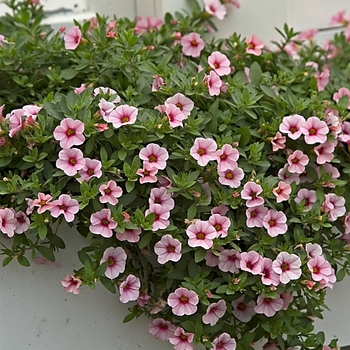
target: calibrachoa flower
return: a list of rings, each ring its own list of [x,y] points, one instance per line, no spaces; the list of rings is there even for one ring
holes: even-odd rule
[[[190,115],[191,112],[194,107],[194,103],[192,100],[185,96],[181,93],[177,93],[171,97],[167,98],[165,102],[165,106],[172,104],[173,104],[180,109],[183,114],[186,118]]]
[[[228,230],[231,224],[231,223],[230,219],[226,217],[219,214],[212,214],[209,218],[209,223],[214,227],[217,232],[217,237],[221,236],[222,237],[226,237],[228,234]]]
[[[160,170],[165,169],[166,165],[166,161],[168,160],[169,156],[169,155],[166,149],[154,143],[151,143],[141,150],[139,154],[139,158],[144,161],[144,163],[148,164],[152,167]]]
[[[72,28],[67,31],[64,37],[65,44],[65,48],[68,50],[74,50],[77,48],[80,43],[82,38],[82,34],[78,26],[73,26]]]
[[[243,180],[244,176],[244,171],[240,168],[236,167],[238,168],[231,169],[227,169],[223,171],[218,171],[219,178],[218,180],[221,184],[226,185],[232,188],[238,188],[241,184],[241,180]]]
[[[257,300],[257,304],[254,308],[255,312],[260,314],[264,314],[268,317],[271,317],[275,315],[277,311],[281,310],[283,306],[283,300],[278,295],[275,299],[265,296],[267,295],[261,294],[263,295],[259,295]]]
[[[233,337],[232,339],[228,333],[222,333],[219,337],[215,338],[213,342],[212,343],[213,348],[210,349],[212,350],[235,350],[236,348],[236,341]]]
[[[348,108],[350,108],[350,90],[344,87],[341,87],[338,92],[334,93],[333,98],[334,101],[339,102],[340,99],[344,96],[348,96],[349,101],[349,105]]]
[[[216,155],[217,145],[215,141],[213,139],[209,138],[196,138],[193,146],[191,147],[190,152],[191,156],[195,159],[200,166],[204,166],[208,164],[208,162],[212,160],[216,160]]]
[[[219,214],[223,216],[225,216],[229,210],[229,209],[226,205],[220,204],[220,205],[211,209],[211,213],[212,215],[215,214]]]
[[[300,201],[305,201],[304,203],[304,207],[303,211],[306,212],[310,211],[312,209],[313,205],[316,201],[317,200],[316,191],[312,190],[304,189],[300,189],[297,194],[297,197],[295,198],[295,202],[300,203],[302,202]]]
[[[272,192],[276,197],[276,202],[279,203],[287,200],[290,198],[291,190],[291,186],[288,184],[282,181],[281,180],[278,184],[277,188],[274,188]]]
[[[168,321],[166,321],[162,318],[159,318],[155,319],[148,325],[149,333],[153,335],[155,339],[164,340],[169,340],[170,336],[172,336],[173,335],[175,330],[175,326]]]
[[[279,127],[280,132],[285,133],[292,139],[295,140],[299,138],[302,134],[301,128],[305,123],[306,122],[304,117],[300,115],[296,114],[290,116],[284,117],[282,122]]]
[[[9,125],[9,135],[11,138],[15,136],[19,131],[23,129],[25,125],[23,121],[24,111],[23,109],[17,109],[12,111],[8,118],[10,122]]]
[[[267,229],[267,233],[272,237],[276,237],[278,235],[286,233],[288,227],[286,223],[287,219],[285,215],[282,211],[276,211],[271,209],[270,211],[269,209],[266,215],[263,219],[263,226]]]
[[[298,256],[294,254],[290,254],[286,252],[280,252],[277,256],[272,265],[273,269],[280,277],[280,283],[287,284],[291,280],[296,280],[300,277],[302,272],[300,266],[301,268],[301,261]]]
[[[332,193],[330,193],[325,195],[325,200],[323,204],[322,205],[322,210],[329,215],[329,220],[334,221],[338,218],[345,215],[346,211],[345,204],[345,198]]]
[[[318,91],[323,91],[327,85],[329,81],[330,76],[330,72],[329,69],[325,68],[321,73],[317,74],[315,74],[315,79],[316,77]]]
[[[308,259],[309,259],[313,258],[317,256],[321,256],[322,254],[322,247],[318,244],[307,243],[305,247],[305,251],[306,249]]]
[[[152,231],[156,231],[158,230],[167,228],[170,224],[169,220],[170,214],[169,210],[161,205],[156,203],[151,205],[149,209],[144,212],[146,216],[154,212],[155,216],[155,217],[154,221],[152,225]]]
[[[226,55],[223,54],[217,51],[214,51],[208,58],[208,63],[211,68],[213,68],[216,73],[220,76],[227,75],[231,73],[230,62]],[[218,1],[220,4],[219,0]]]
[[[261,270],[262,266],[261,264],[262,256],[258,254],[258,253],[254,251],[249,251],[251,252],[242,252],[240,255],[241,259],[240,262],[240,266],[241,270],[247,271],[255,275],[261,274]]]
[[[124,272],[127,258],[127,256],[124,249],[120,247],[109,247],[104,251],[102,259],[100,261],[101,264],[105,262],[109,263],[105,272],[105,276],[109,278],[109,279],[113,279],[119,276],[119,274]]]
[[[14,215],[17,221],[16,228],[14,232],[18,234],[20,234],[27,231],[30,225],[30,221],[26,214],[24,212],[20,211],[16,212],[14,212]]]
[[[49,210],[50,210],[52,216],[56,218],[60,215],[63,214],[66,221],[68,222],[72,222],[75,218],[75,214],[79,212],[79,202],[75,199],[71,198],[70,196],[66,194],[61,194],[58,199],[53,201],[50,206]]]
[[[327,135],[329,131],[329,129],[326,123],[327,122],[322,121],[317,117],[313,116],[313,117],[308,118],[300,127],[301,132],[304,134],[304,139],[307,144],[324,143],[327,141]]]
[[[84,167],[80,170],[78,172],[80,176],[80,177],[76,179],[80,182],[84,181],[88,182],[92,177],[100,178],[102,175],[102,170],[101,172],[102,165],[101,161],[100,161],[96,159],[85,158],[85,163]]]
[[[172,309],[173,314],[178,316],[189,315],[196,313],[197,309],[197,305],[199,301],[198,295],[195,292],[182,287],[176,289],[173,293],[170,293],[167,300],[168,304]]]
[[[248,303],[244,302],[245,296],[246,295],[243,295],[237,299],[232,301],[233,311],[233,315],[239,320],[246,323],[250,321],[255,313],[254,308],[256,304],[252,299]]]
[[[325,282],[329,282],[329,276],[332,276],[333,274],[332,268],[330,264],[324,257],[320,255],[316,255],[307,262],[307,265],[311,273],[313,281],[318,281],[325,280]]]
[[[289,163],[285,164],[283,168],[281,168],[278,172],[278,178],[284,181],[285,183],[290,184],[294,182],[297,186],[300,182],[300,175],[295,173],[291,173],[288,171]]]
[[[142,232],[141,228],[135,229],[124,229],[124,232],[119,231],[117,227],[116,229],[116,236],[119,241],[127,241],[131,243],[135,243],[139,241],[140,240],[140,236]]]
[[[101,93],[101,91],[103,95],[106,95],[106,97],[109,97],[113,95],[116,96],[113,101],[110,101],[111,103],[116,104],[120,102],[121,100],[122,99],[118,96],[116,91],[115,90],[108,87],[98,87],[94,89],[93,92],[94,97],[95,97]]]
[[[233,169],[237,168],[237,161],[239,158],[239,153],[237,149],[228,144],[224,144],[221,149],[217,150],[215,153],[216,159],[218,163],[218,171],[222,172],[228,169]]]
[[[81,150],[79,149],[72,148],[70,149],[62,149],[59,153],[58,155],[59,157],[56,162],[56,167],[64,171],[65,175],[72,176],[76,175],[78,171],[82,169],[85,165],[85,159]]]
[[[214,71],[210,71],[209,75],[206,76],[205,81],[206,79],[206,84],[208,88],[209,94],[211,96],[218,96],[221,92],[221,88],[223,84],[223,83],[220,77]]]
[[[52,203],[49,202],[54,198],[50,195],[49,194],[45,195],[44,193],[40,192],[38,194],[38,198],[33,201],[32,204],[33,207],[38,207],[37,211],[39,215],[40,214],[44,213],[46,210],[50,210],[52,206]]]
[[[290,173],[294,173],[301,174],[305,171],[305,166],[309,163],[309,159],[308,156],[301,151],[300,150],[296,150],[288,157],[287,161],[289,166],[288,165],[288,170]]]
[[[135,34],[140,34],[149,31],[155,30],[160,28],[163,24],[164,23],[162,19],[151,16],[147,17],[144,17],[138,16],[136,25],[134,29]]]
[[[205,249],[210,249],[213,244],[213,240],[217,235],[215,228],[207,221],[198,220],[198,221],[188,227],[186,231],[187,236],[189,237],[188,244],[191,247],[201,247]]]
[[[176,262],[180,260],[182,255],[181,252],[182,246],[181,242],[177,239],[173,238],[170,234],[165,234],[167,235],[162,236],[161,240],[155,244],[154,249],[155,253],[158,255],[158,259],[157,259],[160,264],[164,264],[168,261],[172,261]]]
[[[209,305],[206,311],[205,315],[203,315],[202,319],[203,323],[212,325],[213,326],[217,323],[220,318],[223,317],[227,309],[226,302],[222,299],[217,302],[218,303],[213,303]]]
[[[241,193],[241,198],[247,200],[246,205],[248,208],[262,205],[264,203],[264,199],[258,195],[262,193],[262,187],[254,182],[250,181],[245,184]]]
[[[75,277],[69,274],[66,277],[61,279],[61,282],[66,292],[71,292],[76,295],[78,295],[80,292],[79,288],[82,282],[79,278],[75,278]]]
[[[141,176],[141,178],[139,180],[141,184],[148,183],[154,183],[158,181],[156,174],[158,173],[158,169],[154,167],[153,167],[151,163],[144,163],[143,166],[143,168],[138,169],[136,172],[137,175]]]
[[[187,119],[186,118],[181,110],[174,104],[167,104],[165,108],[165,112],[168,118],[170,126],[173,128],[178,127],[183,127],[183,120]]]
[[[92,214],[90,218],[91,225],[89,226],[89,230],[93,233],[99,235],[103,237],[108,238],[112,237],[113,234],[112,229],[115,229],[117,226],[117,222],[115,222],[111,216],[111,211],[108,209],[104,208],[98,212]]]
[[[120,295],[119,299],[122,303],[126,303],[130,301],[136,301],[139,296],[140,292],[139,291],[141,285],[140,280],[139,278],[131,274],[129,274],[126,279],[126,280],[122,282],[119,288]]]
[[[128,125],[133,124],[137,121],[136,120],[138,113],[138,109],[135,107],[127,105],[120,105],[115,109],[110,112],[108,116],[109,122],[111,122],[114,128],[119,128],[124,125]]]
[[[268,211],[268,208],[267,208],[262,205],[258,206],[247,208],[246,212],[246,216],[247,218],[246,223],[247,227],[253,228],[254,227],[264,227],[263,221]]]
[[[263,41],[253,34],[249,37],[247,37],[245,41],[247,45],[246,52],[253,55],[260,56],[262,52],[262,47],[263,49],[264,45]]]
[[[112,205],[116,205],[118,202],[118,198],[122,196],[122,188],[117,185],[115,181],[111,180],[106,184],[102,184],[99,188],[101,195],[98,200],[102,203],[108,203]]]
[[[283,301],[283,305],[282,310],[287,310],[290,304],[293,300],[294,299],[291,293],[287,292],[283,292],[285,293],[280,293],[280,297]]]
[[[287,146],[285,145],[286,141],[286,137],[284,136],[278,131],[274,137],[272,138],[271,142],[273,151],[275,152],[279,150],[279,149],[283,149]]]
[[[151,189],[150,197],[149,198],[149,203],[151,207],[154,204],[159,204],[163,207],[167,209],[169,211],[173,209],[175,205],[175,203],[172,197],[171,193],[167,193],[167,188],[165,187],[158,187],[160,188],[155,188]]]
[[[214,254],[212,250],[208,250],[205,257],[206,263],[207,266],[212,267],[218,266],[219,262],[219,256]]]
[[[327,162],[331,162],[333,160],[334,156],[333,152],[334,152],[336,144],[335,142],[326,142],[314,147],[315,154],[317,155],[317,159],[316,160],[318,164],[323,164]]]
[[[205,10],[207,13],[216,17],[220,20],[223,20],[227,13],[226,8],[220,1],[221,0],[204,0]]]
[[[60,141],[60,146],[63,148],[70,148],[75,145],[79,145],[83,144],[85,140],[85,136],[83,135],[84,129],[84,123],[79,120],[74,120],[71,118],[66,118],[61,121],[60,125],[56,127],[53,134],[55,139]]]
[[[186,35],[181,38],[182,51],[184,55],[189,56],[195,57],[199,57],[201,52],[205,45],[203,41],[198,33],[193,32],[187,35]]]
[[[9,237],[13,236],[17,226],[17,220],[13,211],[8,208],[4,208],[6,209],[0,209],[0,231],[5,234]]]
[[[225,272],[238,273],[239,271],[241,258],[240,254],[237,250],[231,249],[227,250],[223,250],[220,252],[219,259],[218,267],[221,271]]]
[[[262,275],[261,279],[263,284],[266,285],[271,285],[278,286],[280,283],[280,279],[278,274],[273,270],[272,265],[272,260],[269,258],[263,258],[261,262],[261,275]]]
[[[169,340],[169,342],[173,345],[175,350],[193,350],[194,348],[192,344],[194,338],[194,334],[185,332],[183,328],[179,327],[174,331],[174,334],[170,335]]]

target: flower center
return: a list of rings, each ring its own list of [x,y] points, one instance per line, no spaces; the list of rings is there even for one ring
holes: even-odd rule
[[[227,179],[231,179],[230,180],[234,178],[233,174],[231,172],[227,172],[225,175],[226,180]]]
[[[71,136],[75,135],[75,130],[70,128],[69,128],[66,133],[67,136]]]
[[[121,119],[122,123],[125,123],[130,121],[130,118],[127,116],[123,116]]]
[[[205,234],[201,232],[200,232],[196,234],[196,238],[202,240],[205,238]]]
[[[198,46],[198,42],[196,40],[192,40],[191,42],[191,46],[197,47]]]
[[[175,251],[175,247],[171,245],[170,244],[167,248],[167,250],[170,254],[171,253]]]
[[[183,105],[179,103],[174,104],[181,110],[183,110]]]
[[[221,160],[223,160],[227,159],[227,155],[223,153],[220,157]]]
[[[180,298],[180,302],[183,303],[188,303],[189,299],[185,296],[183,296]]]
[[[319,273],[319,268],[318,267],[314,267],[313,269],[313,273]]]
[[[111,257],[109,257],[107,261],[108,262],[108,266],[113,266],[115,264],[115,260]]]
[[[67,206],[63,205],[59,205],[59,209],[65,211],[67,210]]]
[[[296,164],[297,163],[300,161],[296,158],[293,158],[292,161],[292,163]]]
[[[145,176],[147,176],[151,173],[147,170],[144,170],[143,175]]]
[[[201,148],[198,150],[198,154],[201,155],[205,155],[206,153],[205,149]]]
[[[246,307],[247,306],[243,303],[239,303],[241,304],[238,304],[237,308],[242,311],[244,311]]]
[[[102,220],[101,223],[103,226],[108,226],[109,224],[109,220],[105,218],[105,219]]]
[[[282,266],[281,267],[282,271],[287,271],[289,269],[289,265],[285,263],[284,263],[280,265]]]
[[[276,191],[277,194],[279,194],[283,191],[279,188],[277,188]]]
[[[275,220],[272,219],[268,221],[269,226],[271,227],[275,226],[276,223]]]
[[[76,165],[77,164],[77,160],[75,158],[71,158],[70,160],[69,158],[69,164],[72,165]]]
[[[213,64],[214,68],[219,68],[219,64],[216,62]]]
[[[222,230],[222,225],[218,224],[217,224],[213,227],[218,231]]]
[[[46,201],[45,200],[41,200],[40,203],[41,207],[42,206],[46,205]]]
[[[294,133],[298,131],[296,127],[295,126],[291,126],[293,127],[290,127],[289,131],[292,133]]]
[[[316,129],[312,128],[309,130],[309,135],[315,135],[316,133]]]
[[[248,46],[249,49],[254,49],[255,47],[256,46],[252,43],[251,42]]]
[[[218,342],[220,343],[216,344],[216,349],[222,349],[223,347],[223,343],[222,342]]]
[[[252,217],[256,217],[257,215],[257,211],[255,210],[251,212],[250,215]]]
[[[22,224],[26,221],[25,220],[23,216],[21,216],[17,218],[17,221]]]
[[[87,174],[91,176],[94,175],[94,170],[93,169],[89,169],[87,172]]]
[[[187,336],[183,334],[180,336],[183,341],[187,341]]]
[[[108,188],[104,190],[104,193],[107,195],[111,193],[111,190]]]
[[[157,157],[155,155],[151,155],[149,158],[149,162],[156,162],[157,161]]]

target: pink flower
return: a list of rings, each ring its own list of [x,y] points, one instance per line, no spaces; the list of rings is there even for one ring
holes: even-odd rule
[[[208,58],[208,63],[211,68],[213,68],[217,75],[221,76],[230,74],[231,72],[230,62],[226,55],[223,54],[217,51],[215,51],[211,53],[211,54]],[[219,0],[218,1],[220,4]]]
[[[350,90],[344,87],[343,87],[339,89],[339,91],[333,94],[333,100],[337,102],[344,96],[348,96],[349,102],[348,110],[350,107]]]
[[[245,271],[247,271],[255,275],[261,274],[261,262],[262,258],[258,253],[254,251],[249,251],[251,252],[242,252],[241,255],[240,268]]]
[[[284,136],[278,131],[274,137],[272,138],[271,142],[273,151],[275,152],[279,150],[279,149],[283,149],[287,146],[285,145],[286,139],[286,137]]]
[[[290,198],[291,190],[291,186],[288,184],[282,181],[280,181],[277,187],[273,189],[273,193],[276,197],[276,202],[279,203],[287,200]]]
[[[228,333],[222,333],[219,337],[215,338],[213,342],[212,343],[213,348],[210,349],[212,350],[235,350],[236,348],[236,341],[233,337],[232,339]]]
[[[153,335],[155,339],[164,340],[169,340],[170,336],[172,336],[173,335],[175,330],[175,326],[168,321],[165,321],[165,320],[161,318],[156,318],[158,319],[155,319],[148,325],[149,333]]]
[[[233,310],[233,314],[236,318],[242,322],[246,323],[250,321],[252,317],[255,313],[254,309],[255,305],[256,305],[254,301],[252,300],[247,303],[244,302],[245,296],[246,295],[243,295],[237,299],[232,301]]]
[[[215,214],[219,214],[223,216],[227,213],[229,209],[226,205],[220,204],[220,205],[211,209],[211,213],[212,215]]]
[[[27,231],[30,225],[30,221],[26,214],[24,212],[20,211],[16,212],[14,212],[14,217],[15,217],[17,221],[16,225],[16,229],[14,231],[15,233],[20,234]]]
[[[290,304],[293,300],[294,299],[291,293],[287,292],[283,292],[285,293],[280,293],[280,297],[283,301],[283,305],[282,310],[287,310]]]
[[[116,91],[115,90],[108,87],[98,87],[94,89],[93,93],[94,97],[95,97],[101,93],[107,98],[108,97],[115,96],[114,100],[109,102],[114,104],[119,103],[121,100]],[[104,101],[106,101],[105,99]],[[101,100],[100,101],[101,103]]]
[[[99,160],[87,158],[85,158],[85,164],[83,168],[78,172],[80,176],[80,177],[76,179],[81,183],[82,181],[86,181],[87,182],[93,177],[100,178],[102,175],[101,167],[102,169],[102,164]]]
[[[262,40],[261,40],[253,34],[249,37],[247,37],[245,41],[247,45],[246,51],[248,54],[252,54],[258,56],[260,56],[262,52],[262,48],[264,47],[264,44]]]
[[[0,209],[0,231],[5,234],[9,237],[13,237],[14,234],[17,227],[17,220],[13,211],[8,208],[3,208],[5,209]]]
[[[157,75],[153,77],[155,78],[154,79],[152,84],[151,91],[154,92],[158,91],[161,87],[161,86],[166,85],[163,78]]]
[[[80,292],[79,288],[82,282],[79,278],[75,278],[75,277],[69,274],[65,277],[67,278],[62,278],[61,281],[62,284],[65,289],[66,292],[71,292],[76,295],[78,295]]]
[[[151,213],[155,213],[155,218],[152,227],[152,231],[156,231],[158,230],[167,228],[170,224],[169,220],[170,214],[169,210],[165,207],[159,204],[154,204],[150,206],[150,209],[146,210],[145,213],[146,216]]]
[[[135,123],[136,122],[136,118],[138,114],[138,109],[135,107],[127,105],[120,105],[114,110],[112,110],[108,116],[109,120],[113,125],[114,128],[119,128],[124,125],[130,125]]]
[[[104,251],[102,259],[100,260],[100,264],[105,263],[103,262],[108,262],[108,264],[107,268],[104,275],[110,279],[113,279],[119,276],[119,274],[124,272],[127,258],[127,256],[123,248],[119,247],[113,248],[115,247],[109,247]]]
[[[90,218],[91,225],[89,226],[89,230],[93,233],[99,235],[103,237],[108,238],[112,237],[113,234],[112,229],[115,229],[117,226],[117,222],[114,221],[111,217],[111,211],[108,209],[103,209],[98,212],[93,213]]]
[[[297,194],[297,197],[295,198],[295,202],[300,203],[302,202],[300,201],[305,201],[304,203],[304,207],[303,211],[306,212],[310,211],[312,209],[313,205],[316,201],[317,200],[316,191],[312,190],[304,189],[300,189]]]
[[[321,73],[317,74],[315,74],[315,79],[316,77],[318,91],[323,91],[328,83],[329,81],[330,76],[330,72],[329,69],[325,68]]]
[[[207,87],[208,87],[210,97],[211,96],[218,96],[221,92],[221,88],[223,84],[223,83],[219,76],[214,71],[210,71],[209,75],[206,75],[206,79],[205,77]]]
[[[241,257],[240,253],[237,250],[231,249],[227,250],[223,250],[220,252],[219,259],[219,263],[217,264],[220,270],[224,272],[238,273],[239,272]]]
[[[136,301],[138,298],[140,293],[139,290],[141,285],[140,280],[139,278],[131,274],[129,274],[126,279],[126,280],[122,282],[119,288],[120,295],[119,299],[122,303],[126,303],[130,301]]]
[[[25,125],[23,121],[24,111],[23,109],[15,109],[17,110],[13,110],[9,116],[10,117],[7,116],[5,117],[9,119],[9,135],[11,138],[15,136],[19,131],[23,129]]]
[[[82,169],[85,165],[85,159],[84,159],[82,151],[78,149],[70,148],[72,149],[65,149],[67,148],[63,149],[59,152],[59,157],[56,162],[56,167],[64,171],[65,174],[69,176],[73,176],[77,174],[78,171]]]
[[[124,229],[124,232],[119,231],[116,227],[116,236],[119,241],[127,241],[131,243],[137,243],[140,239],[140,235],[142,232],[141,228],[135,229]]]
[[[206,263],[207,266],[212,267],[218,266],[219,262],[219,256],[214,254],[212,250],[208,250],[205,257]]]
[[[23,115],[28,117],[32,117],[34,121],[35,119],[36,121],[37,116],[42,108],[43,107],[41,107],[34,105],[26,105],[22,107],[23,111],[24,111]]]
[[[80,145],[84,143],[85,139],[83,134],[84,130],[84,123],[78,120],[74,120],[70,118],[66,118],[61,121],[60,125],[56,127],[53,134],[55,139],[60,141],[60,146],[63,148],[70,148],[75,145]]]
[[[238,168],[231,169],[227,169],[224,171],[218,171],[219,177],[218,181],[222,184],[228,186],[232,188],[237,188],[241,185],[241,181],[244,177],[244,173],[242,169],[237,167]]]
[[[324,257],[320,255],[316,255],[316,256],[312,258],[308,261],[307,265],[311,273],[312,277],[314,281],[319,281],[324,280],[328,283],[329,278],[333,273],[332,268],[330,264]]]
[[[342,25],[347,24],[348,21],[345,18],[345,16],[346,10],[345,10],[337,12],[335,15],[332,16],[332,17],[329,24],[331,25],[338,24],[336,25],[340,24]],[[330,348],[329,350],[331,350]]]
[[[263,220],[266,215],[268,211],[268,208],[267,208],[262,205],[258,206],[247,208],[246,212],[246,216],[247,218],[246,223],[247,227],[251,228],[256,227],[264,227]]]
[[[174,104],[166,104],[165,111],[166,114],[168,118],[170,126],[173,128],[181,126],[182,127],[183,127],[183,123],[182,123],[186,118],[181,110]]]
[[[222,237],[226,237],[228,234],[228,230],[231,224],[231,223],[230,219],[226,217],[219,214],[212,214],[209,218],[209,223],[214,227],[217,232],[217,237],[221,236]]]
[[[101,195],[99,199],[100,203],[108,203],[112,205],[116,205],[118,202],[118,198],[122,196],[122,188],[118,186],[117,186],[116,182],[112,180],[111,180],[106,184],[102,184],[99,188]]]
[[[260,206],[264,203],[264,199],[258,195],[263,192],[262,191],[262,187],[254,182],[250,181],[245,184],[241,193],[241,198],[247,200],[246,205],[248,207],[253,207]]]
[[[273,270],[272,265],[273,261],[269,258],[263,258],[261,262],[261,266],[262,282],[265,285],[271,285],[278,286],[280,283],[280,279],[278,274]]]
[[[295,173],[300,174],[304,173],[305,169],[305,166],[309,163],[309,159],[307,155],[305,155],[302,151],[298,150],[296,150],[288,157],[287,161],[289,166],[288,167],[288,171],[291,173]]]
[[[65,44],[65,48],[68,50],[74,50],[77,48],[80,43],[82,38],[82,34],[78,26],[73,26],[72,28],[67,31],[64,37]]]
[[[278,296],[274,299],[268,297],[263,294],[262,294],[260,295],[259,295],[257,300],[257,304],[254,308],[255,312],[257,313],[266,315],[267,317],[271,317],[275,315],[277,311],[281,310],[283,306],[283,300]]]
[[[305,141],[307,144],[324,143],[327,141],[327,135],[329,131],[329,129],[326,123],[327,122],[322,121],[317,117],[310,117],[300,127],[301,132],[304,134]]]
[[[8,42],[3,35],[0,35],[0,47],[4,46],[3,45],[3,43],[8,43]]]
[[[228,144],[224,144],[221,149],[217,150],[215,153],[216,159],[218,163],[218,171],[222,172],[228,169],[233,169],[237,168],[237,161],[239,158],[239,154],[238,150],[234,148],[230,145]]]
[[[158,181],[156,174],[158,173],[158,169],[152,166],[151,163],[145,163],[144,161],[143,168],[138,169],[136,172],[137,175],[141,176],[140,180],[139,180],[141,184],[148,183],[154,183]]]
[[[183,328],[179,327],[174,331],[174,334],[169,336],[169,342],[173,345],[175,350],[193,350],[194,348],[192,344],[194,338],[194,334],[192,333],[186,333]]]
[[[203,41],[198,33],[193,32],[187,35],[186,35],[181,38],[182,51],[184,55],[189,56],[195,57],[199,57],[201,52],[205,45]]]
[[[201,247],[205,249],[210,249],[213,244],[213,239],[217,237],[217,233],[215,229],[210,223],[206,221],[199,220],[195,223],[187,227],[186,233],[189,238],[188,245],[193,248],[196,247]]]
[[[280,132],[285,133],[292,139],[294,140],[298,139],[301,135],[302,134],[301,127],[306,123],[305,118],[300,115],[296,114],[290,116],[284,117],[282,122],[279,127]]]
[[[280,252],[277,256],[273,263],[272,267],[275,272],[280,276],[280,283],[287,284],[291,280],[297,280],[301,275],[301,261],[298,256],[294,254],[290,254],[286,252]]]
[[[80,87],[76,87],[74,90],[75,93],[78,94],[79,94],[86,90],[88,87],[86,84],[81,84],[81,85]]]
[[[278,235],[283,234],[287,232],[288,227],[286,223],[287,219],[285,215],[282,211],[277,211],[270,209],[267,213],[263,220],[263,224],[266,229],[267,229],[267,233],[272,237],[276,237]]]
[[[50,210],[52,206],[52,203],[48,203],[52,200],[53,197],[50,195],[45,195],[44,193],[40,192],[38,194],[38,198],[33,201],[32,203],[32,207],[38,207],[39,209],[37,210],[38,214],[42,214],[43,213],[47,210]]]
[[[100,109],[99,108],[99,112],[103,118],[106,122],[111,122],[110,117],[109,117],[112,112],[115,108],[116,107],[114,103],[106,101],[104,98],[101,98],[98,105]]]
[[[158,255],[158,259],[157,259],[160,264],[164,264],[168,261],[172,261],[176,262],[180,260],[182,255],[181,254],[182,245],[180,241],[178,239],[174,239],[170,234],[165,234],[167,235],[162,236],[161,240],[155,244],[154,249],[155,253]]]
[[[298,40],[310,40],[310,41],[314,39],[314,37],[318,32],[318,30],[316,29],[309,29],[300,32],[297,37]]]
[[[321,256],[322,254],[322,247],[318,244],[307,243],[305,247],[305,251],[306,249],[308,259],[309,259],[313,258],[317,256]]]
[[[202,320],[204,324],[209,324],[213,326],[217,323],[220,318],[223,317],[226,312],[227,308],[225,300],[221,299],[216,303],[213,303],[209,305],[206,311],[205,315],[203,315]]]
[[[327,162],[331,162],[333,160],[334,156],[333,152],[334,152],[336,144],[337,143],[327,141],[327,142],[321,144],[316,147],[314,147],[315,154],[317,155],[317,159],[316,160],[318,164],[323,164]]]
[[[180,109],[184,116],[187,117],[189,116],[191,112],[194,107],[194,103],[192,100],[185,96],[181,93],[177,93],[173,96],[168,98],[165,102],[165,106],[170,105],[168,104],[173,104]]]
[[[285,183],[290,184],[294,182],[297,186],[300,182],[300,178],[299,174],[293,173],[289,173],[288,170],[289,165],[288,164],[285,164],[283,168],[281,168],[278,172],[278,178],[284,181]]]
[[[151,31],[159,29],[163,24],[164,23],[162,19],[151,16],[147,17],[144,17],[138,16],[136,25],[134,29],[135,34],[140,34],[149,31]]]
[[[209,138],[196,138],[193,146],[191,147],[190,152],[191,156],[195,159],[200,166],[204,166],[208,164],[209,161],[217,159],[215,154],[217,149],[217,145],[215,141],[213,139]]]
[[[163,207],[167,209],[169,211],[173,209],[175,205],[175,203],[172,197],[171,193],[167,193],[167,188],[165,187],[161,187],[159,188],[155,188],[151,189],[151,191],[149,201],[150,207],[154,204],[159,204]]]
[[[216,17],[220,20],[223,20],[227,13],[226,8],[220,1],[221,0],[204,0],[205,10],[207,13]]]
[[[58,200],[53,201],[51,204],[50,211],[52,216],[56,218],[60,215],[63,214],[67,222],[71,222],[75,219],[75,214],[78,213],[79,209],[79,203],[77,200],[73,199],[68,195],[67,194],[63,194],[59,196]]]
[[[199,301],[198,295],[195,292],[182,287],[176,289],[173,293],[169,294],[167,301],[169,306],[172,308],[172,313],[178,316],[189,315],[196,313],[197,309],[197,305]]]
[[[336,219],[345,215],[346,211],[345,205],[345,201],[344,197],[335,195],[337,194],[331,193],[330,193],[325,195],[325,200],[321,207],[322,209],[325,213],[329,213],[329,218],[331,221],[335,221]]]
[[[139,154],[139,158],[152,167],[160,170],[165,169],[166,165],[166,162],[169,157],[169,155],[166,149],[154,143],[151,143],[141,150]]]

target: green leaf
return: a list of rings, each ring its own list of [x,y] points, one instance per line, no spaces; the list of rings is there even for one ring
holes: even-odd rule
[[[125,323],[129,322],[134,319],[137,315],[136,313],[132,313],[128,314],[123,320],[123,323]]]
[[[251,66],[250,68],[249,75],[250,79],[252,84],[257,85],[259,84],[261,78],[262,72],[261,68],[258,62],[254,62]]]
[[[154,235],[153,231],[149,231],[151,232],[148,232],[142,236],[141,240],[139,242],[139,248],[142,249],[146,247],[151,241]]]
[[[251,136],[249,128],[245,126],[243,126],[236,130],[235,135],[240,135],[239,146],[242,147],[246,146],[249,143]]]
[[[37,246],[36,248],[42,256],[50,261],[54,262],[55,261],[55,257],[52,251],[52,250],[47,247],[43,246]]]
[[[135,186],[135,182],[133,181],[126,181],[125,186],[127,192],[129,193],[133,190]]]
[[[66,246],[64,242],[60,237],[55,234],[49,234],[48,233],[47,238],[52,245],[58,248],[64,249]]]
[[[64,80],[70,80],[74,78],[78,73],[78,71],[75,71],[77,70],[70,68],[68,68],[61,71],[61,76],[62,76]]]
[[[195,262],[198,263],[200,262],[205,258],[207,251],[203,249],[199,249],[195,251]]]
[[[343,268],[339,270],[336,275],[337,282],[339,282],[343,280],[345,276],[346,272],[344,268]]]
[[[193,220],[195,217],[197,213],[197,206],[195,203],[191,205],[187,212],[187,219],[189,220]]]
[[[42,224],[38,226],[38,231],[39,237],[42,241],[43,240],[46,238],[47,232],[47,228],[45,224]]]
[[[12,260],[13,258],[9,256],[7,257],[3,260],[2,265],[3,267],[8,265]]]
[[[104,287],[112,293],[115,294],[116,292],[116,287],[115,285],[111,280],[104,276],[102,276],[101,275],[100,280]]]
[[[120,149],[118,152],[118,156],[119,160],[124,161],[127,156],[127,151],[123,149]]]
[[[28,267],[30,266],[30,262],[29,261],[25,256],[21,255],[20,255],[17,260],[18,260],[19,264],[21,264],[23,266]]]
[[[105,262],[98,266],[99,267],[95,270],[94,277],[96,278],[100,278],[105,272],[108,266],[108,261]]]
[[[0,160],[0,167],[3,167],[11,163],[12,159],[12,157],[1,157]]]

